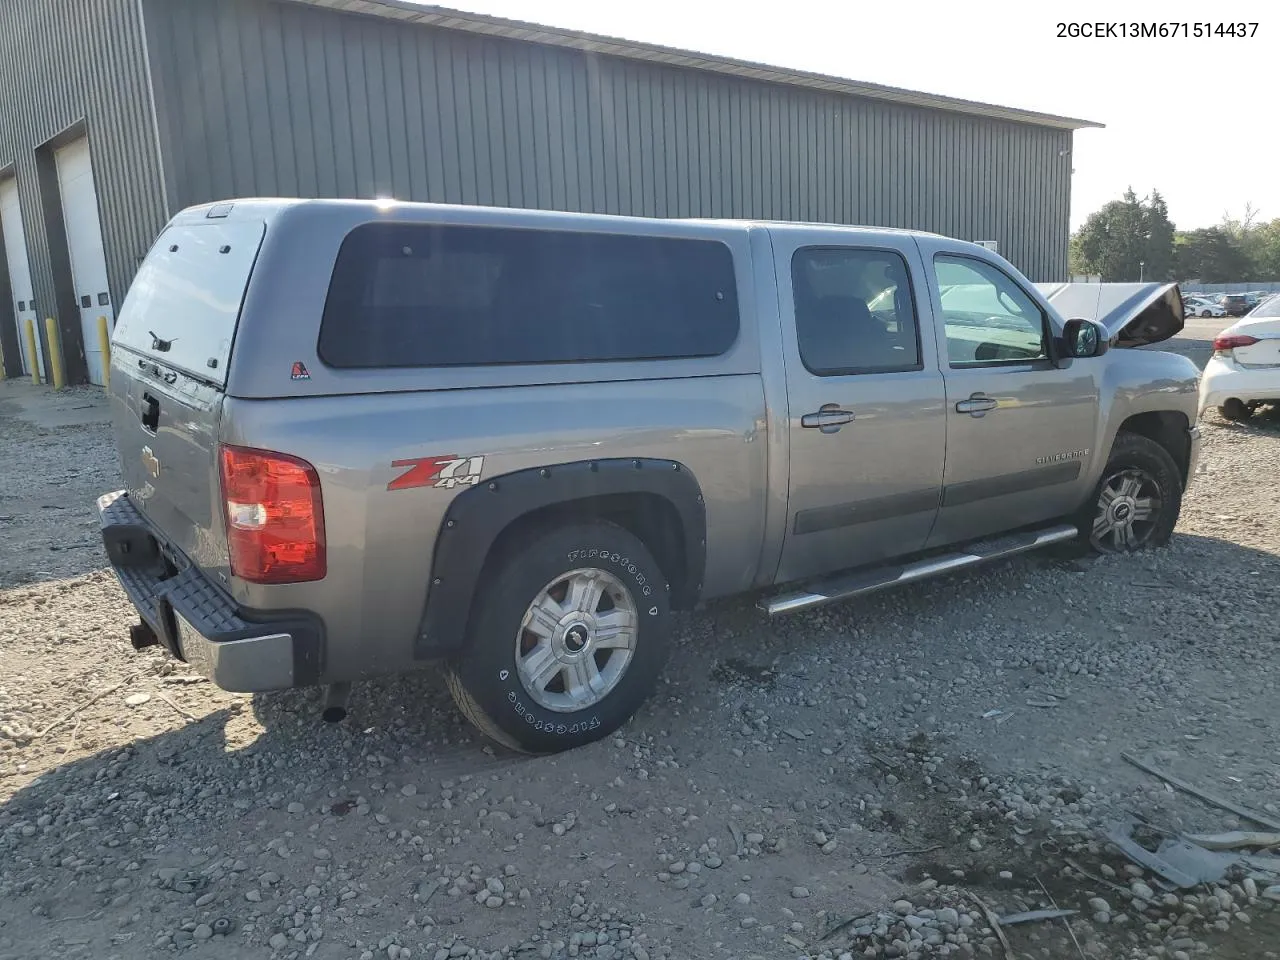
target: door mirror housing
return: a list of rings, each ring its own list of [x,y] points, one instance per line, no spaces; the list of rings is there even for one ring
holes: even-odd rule
[[[1091,319],[1075,318],[1065,323],[1060,341],[1062,348],[1060,352],[1060,360],[1085,359],[1100,356],[1109,350],[1109,335],[1101,324]]]

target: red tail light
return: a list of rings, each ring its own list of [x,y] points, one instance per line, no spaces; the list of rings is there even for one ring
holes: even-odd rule
[[[1228,352],[1238,347],[1250,346],[1259,342],[1258,338],[1246,335],[1219,335],[1213,342],[1213,348],[1216,353],[1223,353]]]
[[[250,582],[272,584],[322,580],[326,574],[326,551],[323,510],[319,478],[314,468],[304,460],[268,451],[222,445],[220,458],[221,478],[232,574]]]

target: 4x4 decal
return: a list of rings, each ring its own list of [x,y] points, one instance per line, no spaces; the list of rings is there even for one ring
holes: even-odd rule
[[[484,456],[460,457],[450,454],[441,456],[392,461],[392,468],[410,468],[387,484],[387,491],[400,490],[427,486],[446,489],[479,483],[483,468]]]

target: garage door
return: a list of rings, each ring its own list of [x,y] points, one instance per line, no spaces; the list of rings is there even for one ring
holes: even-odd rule
[[[30,275],[16,179],[8,178],[0,182],[0,234],[3,238],[14,313],[17,325],[23,374],[30,375],[34,366],[43,375],[43,357],[38,332],[36,338],[36,356],[30,358],[24,333],[25,321],[29,318],[35,320],[37,316]]]
[[[88,141],[83,138],[57,151],[56,156],[60,192],[76,298],[80,316],[85,354],[90,381],[97,384],[104,383],[104,368],[97,331],[99,316],[107,317],[109,329],[114,326],[114,315],[108,289],[106,264]]]

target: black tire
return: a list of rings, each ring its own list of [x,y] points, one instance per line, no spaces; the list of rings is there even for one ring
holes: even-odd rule
[[[1202,312],[1198,315],[1202,318],[1209,318],[1213,315],[1208,309],[1200,311]]]
[[[548,531],[486,565],[469,622],[465,648],[445,667],[446,682],[461,712],[487,736],[517,751],[539,754],[568,750],[608,736],[622,726],[652,693],[669,651],[670,616],[667,580],[643,543],[628,531],[610,522],[594,521]],[[598,701],[582,710],[552,710],[536,701],[519,673],[516,644],[531,639],[522,628],[526,612],[547,587],[571,572],[584,569],[602,570],[627,592],[633,606],[637,629],[631,655],[611,689]],[[610,653],[598,651],[607,661]]]
[[[1167,450],[1154,440],[1134,433],[1121,432],[1117,436],[1097,485],[1077,517],[1082,542],[1098,553],[1127,553],[1168,544],[1179,516],[1184,486],[1180,470]],[[1124,490],[1127,481],[1139,482],[1139,494],[1112,498],[1105,506],[1102,501],[1104,491]],[[1112,532],[1100,536],[1098,527],[1105,518],[1106,523],[1113,526],[1126,520],[1132,536],[1121,537]],[[1149,520],[1135,520],[1134,504],[1153,501],[1158,503]],[[1130,510],[1127,516],[1117,520],[1116,513],[1128,503]]]
[[[1253,409],[1247,404],[1237,398],[1228,398],[1218,409],[1219,414],[1225,419],[1236,422],[1243,422],[1248,420],[1252,417]]]

